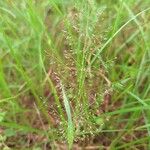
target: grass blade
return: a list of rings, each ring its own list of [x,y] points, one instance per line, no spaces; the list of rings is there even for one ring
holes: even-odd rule
[[[67,130],[67,139],[69,147],[70,150],[71,148],[73,143],[74,137],[74,127],[71,114],[71,110],[68,98],[67,99],[66,93],[62,84],[61,85],[62,89],[63,99],[64,104],[68,119],[67,125],[68,123],[67,127],[68,125]]]

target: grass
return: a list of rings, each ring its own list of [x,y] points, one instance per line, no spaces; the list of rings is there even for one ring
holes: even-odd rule
[[[98,0],[69,0],[25,0],[21,1],[17,0],[11,1],[10,0],[0,1],[0,95],[0,149],[76,149],[84,148],[87,149],[108,149],[112,150],[127,149],[150,149],[150,123],[149,119],[150,113],[150,76],[150,43],[149,30],[150,4],[149,0],[118,0],[114,1]]]

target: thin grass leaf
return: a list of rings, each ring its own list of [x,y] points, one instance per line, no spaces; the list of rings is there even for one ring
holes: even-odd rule
[[[67,130],[67,140],[69,147],[70,150],[73,144],[74,136],[74,127],[71,114],[71,110],[68,98],[67,98],[65,90],[62,84],[61,85],[62,89],[63,99],[64,104],[68,119],[67,125],[68,123],[67,127],[68,125]]]

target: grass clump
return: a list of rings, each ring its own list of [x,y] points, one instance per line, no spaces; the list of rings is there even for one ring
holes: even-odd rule
[[[17,0],[12,1],[6,0],[0,2],[0,73],[0,149],[80,149],[84,148],[103,149],[144,149],[146,150],[150,148],[150,124],[149,120],[150,90],[150,52],[149,35],[150,31],[149,26],[150,2],[147,0],[143,1],[127,0],[110,1],[100,0],[78,0],[74,1],[64,0],[25,0],[21,1]]]

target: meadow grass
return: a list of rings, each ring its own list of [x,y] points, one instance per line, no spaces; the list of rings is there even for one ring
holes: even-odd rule
[[[85,148],[118,150],[121,149],[150,149],[150,70],[150,24],[149,20],[150,14],[150,0],[116,0],[112,1],[100,0],[18,0],[11,1],[5,0],[0,2],[0,106],[0,149],[76,149]]]

